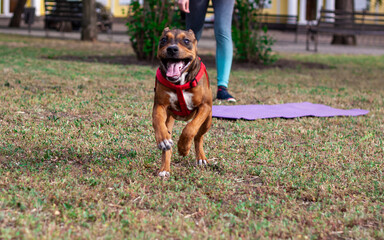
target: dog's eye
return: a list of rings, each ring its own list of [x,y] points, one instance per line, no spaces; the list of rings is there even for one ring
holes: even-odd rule
[[[184,39],[184,43],[188,45],[189,43],[190,45],[190,40],[188,39]]]
[[[164,44],[165,43],[167,42],[167,38],[163,37],[162,39],[161,37],[160,43]]]

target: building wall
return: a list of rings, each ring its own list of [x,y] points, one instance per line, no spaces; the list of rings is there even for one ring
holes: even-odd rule
[[[370,12],[383,13],[384,13],[384,2],[383,0],[383,4],[380,6],[377,5],[377,0],[375,1],[376,0],[371,0],[370,5]]]
[[[40,15],[45,15],[45,9],[44,0],[40,0]]]
[[[292,11],[299,15],[300,13],[300,7],[302,10],[305,4],[306,0],[272,0],[268,7],[264,9],[264,13],[277,14],[289,14],[288,10],[290,3],[295,3],[297,6],[297,10]],[[128,8],[128,4],[131,0],[98,0],[112,10],[114,16],[119,18],[123,18],[127,16]],[[33,6],[37,7],[36,15],[44,15],[45,10],[44,7],[44,0],[28,0],[26,5],[29,7]],[[369,12],[373,12],[384,13],[384,4],[377,6],[376,3],[377,0],[371,0],[370,5]],[[0,0],[0,15],[3,15],[9,11],[4,9],[4,6],[9,7],[10,0]],[[333,0],[319,0],[319,6],[326,6],[327,1],[335,1]],[[303,23],[303,19],[299,22]]]
[[[272,14],[279,14],[281,10],[280,9],[280,4],[281,0],[272,0],[272,1],[269,8],[268,7],[264,8],[263,12],[265,13]]]
[[[125,5],[121,5],[120,2],[120,0],[110,0],[108,1],[113,1],[114,8],[113,11],[113,16],[118,17],[126,17],[127,15],[128,10],[128,6],[124,4]],[[111,6],[110,4],[109,7]]]
[[[288,0],[280,0],[280,5],[279,14],[288,14]]]

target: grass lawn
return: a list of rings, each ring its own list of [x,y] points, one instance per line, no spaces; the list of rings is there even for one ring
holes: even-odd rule
[[[195,167],[193,153],[183,159],[175,153],[171,166],[171,178],[164,180],[156,176],[160,163],[160,152],[156,147],[151,121],[155,67],[135,62],[130,46],[116,43],[90,43],[0,35],[0,239],[73,239],[116,239],[120,238],[135,239],[239,239],[272,238],[323,239],[347,238],[358,239],[384,239],[384,76],[384,57],[361,56],[303,55],[283,55],[279,57],[292,61],[315,62],[328,68],[308,68],[300,63],[292,68],[271,68],[265,69],[235,68],[231,75],[230,90],[239,99],[238,104],[271,104],[306,101],[347,109],[360,108],[370,110],[369,115],[358,117],[271,119],[252,121],[231,121],[214,119],[212,128],[206,136],[205,149],[209,159],[213,159],[218,163],[206,169]],[[185,123],[177,122],[174,131],[174,140],[178,138]],[[216,86],[215,69],[210,67],[211,84]]]

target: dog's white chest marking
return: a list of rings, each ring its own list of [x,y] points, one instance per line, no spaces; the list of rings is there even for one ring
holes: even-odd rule
[[[183,95],[187,106],[188,110],[193,110],[194,108],[192,100],[193,94],[193,93],[183,91]]]
[[[193,110],[194,108],[192,100],[193,94],[185,91],[186,90],[181,91],[183,92],[184,99],[188,110]],[[176,103],[178,101],[177,94],[172,92],[167,92],[167,93],[170,97],[170,103],[172,108],[176,110],[180,110]],[[185,78],[188,73],[189,72],[184,72],[180,77],[178,80],[180,83],[180,85],[184,85],[186,81],[185,82]]]
[[[188,110],[192,110],[194,109],[193,100],[192,102],[193,93],[187,92],[185,90],[181,91],[183,92],[184,99]],[[167,93],[170,97],[169,102],[170,100],[171,107],[176,110],[180,110],[180,109],[176,104],[177,100],[178,102],[177,94],[172,92],[167,92]]]
[[[172,109],[179,109],[176,107],[176,103],[178,99],[177,96],[177,94],[172,92],[167,92],[167,94],[168,94],[170,98],[169,99]]]

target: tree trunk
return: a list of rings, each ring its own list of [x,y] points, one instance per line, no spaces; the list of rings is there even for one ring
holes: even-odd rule
[[[93,41],[97,40],[96,11],[95,4],[95,0],[83,0],[83,10],[82,23],[81,40],[86,41]]]
[[[27,1],[28,0],[18,0],[17,3],[17,4],[12,17],[9,24],[9,27],[12,27],[19,28],[21,23],[21,17],[24,10],[24,7]]]
[[[356,37],[355,35],[346,35],[334,34],[332,40],[331,44],[351,45],[355,45],[357,44]],[[351,12],[354,12],[354,0],[336,0],[335,3],[335,10],[339,10]],[[355,20],[351,18],[351,22]],[[335,24],[337,24],[337,20],[336,19]]]

